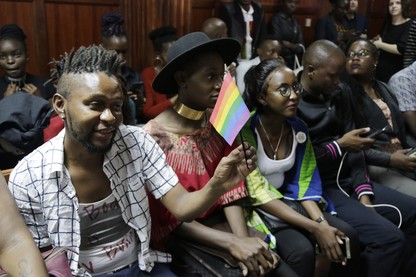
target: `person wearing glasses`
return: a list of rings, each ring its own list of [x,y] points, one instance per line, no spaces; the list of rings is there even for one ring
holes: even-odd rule
[[[345,70],[347,60],[344,53],[337,45],[327,40],[318,40],[311,44],[306,50],[303,61],[304,69],[301,75],[300,81],[304,89],[298,107],[297,115],[307,124],[322,182],[324,194],[331,199],[337,213],[337,217],[348,223],[358,232],[361,247],[360,264],[360,276],[388,277],[395,276],[416,276],[415,268],[412,264],[416,257],[416,199],[389,188],[371,180],[368,173],[366,160],[363,151],[370,148],[376,142],[374,138],[364,137],[370,132],[370,128],[356,128],[353,119],[352,100],[353,95],[349,86],[341,81],[341,75]]]
[[[388,126],[385,132],[379,134],[376,138],[376,142],[370,149],[365,152],[367,162],[370,176],[373,180],[383,185],[399,191],[410,196],[416,197],[416,158],[405,155],[415,145],[407,139],[405,120],[401,112],[396,98],[387,84],[382,82],[375,78],[375,69],[377,66],[379,55],[379,51],[373,43],[367,40],[361,39],[356,39],[349,44],[346,53],[347,58],[346,69],[347,73],[351,77],[348,82],[353,91],[354,109],[353,115],[357,127],[369,126],[373,130],[378,130]]]
[[[257,148],[258,167],[262,177],[252,173],[246,179],[246,185],[252,199],[252,205],[276,238],[278,255],[300,276],[314,276],[315,264],[315,241],[323,249],[322,253],[328,260],[332,261],[332,273],[336,276],[358,276],[360,254],[358,236],[354,229],[344,222],[324,210],[325,204],[329,203],[323,198],[321,181],[306,124],[296,117],[297,106],[300,99],[302,88],[293,71],[281,62],[275,59],[268,59],[251,68],[245,76],[246,88],[243,95],[246,102],[253,110],[251,118],[243,129],[243,136],[246,141]],[[348,261],[341,251],[341,239],[348,235],[353,253]]]

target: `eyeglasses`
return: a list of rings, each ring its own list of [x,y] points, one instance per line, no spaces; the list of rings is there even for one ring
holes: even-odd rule
[[[300,94],[303,92],[303,88],[301,84],[299,83],[297,83],[292,86],[286,86],[278,88],[275,92],[281,93],[279,94],[284,97],[289,97],[291,94],[293,92],[299,95]]]
[[[358,51],[357,52],[351,51],[350,50],[347,54],[347,58],[349,59],[353,59],[357,57],[360,58],[368,58],[370,56],[370,52],[369,51],[365,49],[362,49]]]

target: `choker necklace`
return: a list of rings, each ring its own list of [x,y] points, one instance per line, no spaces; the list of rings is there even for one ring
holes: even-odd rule
[[[189,107],[182,103],[176,103],[173,108],[178,114],[185,118],[196,121],[202,119],[205,114],[205,111],[201,111],[195,110]]]
[[[269,143],[271,148],[274,153],[273,158],[273,160],[277,160],[277,152],[280,145],[283,133],[284,127],[284,121],[282,124],[281,130],[278,142],[276,148],[273,148],[273,146],[265,129],[259,116],[259,121],[262,128],[266,136],[266,138]]]
[[[6,76],[6,79],[11,83],[16,84],[20,87],[24,86],[24,82],[26,78],[26,73],[25,75],[19,78],[15,78],[8,76]]]

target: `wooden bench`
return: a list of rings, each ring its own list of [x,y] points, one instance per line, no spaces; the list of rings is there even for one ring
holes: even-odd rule
[[[7,183],[9,179],[9,177],[10,175],[12,170],[14,169],[12,168],[10,169],[1,170],[2,174],[3,174],[6,180]]]

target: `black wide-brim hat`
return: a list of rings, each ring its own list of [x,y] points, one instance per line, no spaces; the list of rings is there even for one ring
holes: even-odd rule
[[[178,85],[174,78],[174,73],[178,70],[182,69],[184,64],[186,64],[193,57],[201,53],[208,52],[217,52],[223,59],[224,63],[229,64],[235,60],[241,50],[241,46],[237,40],[230,38],[220,38],[211,40],[204,32],[193,32],[181,37],[172,44],[167,53],[167,63],[158,74],[153,81],[152,86],[155,91],[164,94],[173,94],[178,92]]]

